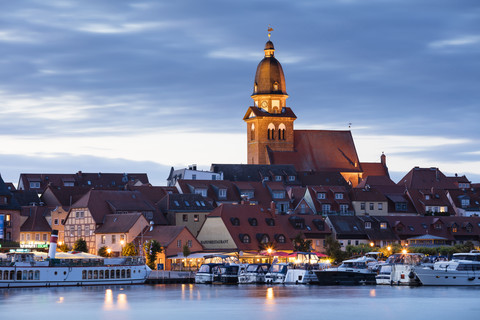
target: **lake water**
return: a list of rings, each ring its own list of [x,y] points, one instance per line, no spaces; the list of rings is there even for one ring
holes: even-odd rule
[[[340,286],[331,287],[294,285],[290,286],[208,285],[180,284],[178,285],[153,285],[16,289],[0,289],[0,319],[60,319],[64,320],[107,319],[123,320],[174,319],[212,319],[217,320],[249,319],[285,319],[294,320],[317,319],[400,319],[405,320],[428,319],[449,319],[453,320],[480,319],[480,287],[436,287]]]

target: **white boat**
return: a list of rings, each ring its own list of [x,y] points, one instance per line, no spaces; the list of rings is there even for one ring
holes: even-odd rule
[[[198,284],[210,284],[216,281],[216,274],[217,276],[220,272],[220,267],[224,266],[226,264],[220,263],[205,263],[201,265],[199,269],[195,275],[195,283]]]
[[[265,283],[265,277],[268,272],[271,265],[267,263],[253,263],[255,264],[250,264],[246,267],[245,271],[240,274],[237,281],[241,284],[258,284]]]
[[[317,282],[317,277],[314,272],[321,267],[317,254],[306,252],[296,252],[293,258],[294,262],[288,263],[272,264],[270,269],[265,278],[266,283],[301,284],[311,284]]]
[[[420,281],[414,272],[414,267],[420,265],[424,259],[424,254],[418,253],[399,253],[389,256],[385,263],[380,267],[378,275],[376,277],[376,284],[383,285],[420,285]]]
[[[238,284],[239,282],[239,278],[240,274],[245,272],[246,268],[246,264],[228,264],[219,267],[214,280],[215,282],[223,284]]]
[[[475,253],[464,253],[454,254],[451,261],[438,261],[433,264],[433,267],[415,267],[415,273],[423,285],[430,286],[480,286],[480,253]]]
[[[131,257],[117,258],[93,259],[52,259],[50,258],[43,260],[36,259],[34,253],[8,253],[7,258],[0,261],[0,288],[29,287],[74,286],[97,285],[124,284],[140,284],[145,282],[151,270],[145,263],[144,258]]]
[[[321,285],[359,285],[363,284],[365,285],[376,284],[376,278],[377,272],[374,270],[378,264],[377,260],[371,257],[365,256],[354,259],[344,260],[341,265],[337,267],[315,271],[318,281],[317,283]]]

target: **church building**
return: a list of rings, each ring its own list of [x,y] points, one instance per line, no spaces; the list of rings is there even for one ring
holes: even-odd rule
[[[276,164],[293,164],[297,172],[312,173],[339,172],[349,184],[354,187],[364,178],[369,175],[389,175],[385,155],[382,154],[380,163],[360,163],[356,150],[351,131],[323,130],[294,130],[294,122],[297,117],[291,108],[287,106],[286,101],[288,97],[283,69],[280,63],[275,57],[275,50],[269,34],[269,39],[265,46],[265,57],[258,65],[255,76],[253,92],[251,96],[254,102],[253,106],[249,107],[243,119],[247,125],[248,164],[259,164],[263,165]]]

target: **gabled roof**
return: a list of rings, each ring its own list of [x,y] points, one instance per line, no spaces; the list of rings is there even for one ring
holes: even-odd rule
[[[383,202],[387,202],[387,198],[380,192],[376,189],[368,188],[361,189],[357,188],[355,188],[350,191],[352,201],[370,201]]]
[[[178,194],[178,190],[176,187],[160,186],[143,185],[141,186],[130,186],[129,185],[128,190],[134,191],[138,191],[148,198],[151,202],[156,203],[158,202],[162,199],[168,194],[172,193],[174,194]]]
[[[185,226],[154,226],[151,231],[147,231],[144,235],[144,239],[155,239],[160,243],[162,247],[167,247],[183,232],[188,232],[191,236],[193,241],[197,241],[195,237],[191,233]]]
[[[20,228],[20,232],[51,232],[52,229],[45,218],[45,216],[48,212],[48,208],[44,206],[40,207],[41,206],[31,206],[27,207],[22,207],[21,215],[29,217],[25,221]]]
[[[93,187],[66,187],[60,186],[56,187],[52,186],[48,186],[42,195],[41,199],[49,206],[58,206],[69,207],[87,193]],[[54,198],[48,197],[49,192]]]
[[[103,224],[94,232],[97,234],[120,233],[128,233],[131,229],[137,222],[139,219],[143,219],[146,225],[148,223],[144,216],[140,213],[129,213],[125,214],[110,214],[104,216]]]
[[[350,188],[349,184],[347,182],[342,175],[338,172],[328,172],[320,171],[322,172],[314,171],[307,172],[298,172],[298,178],[303,186],[316,185],[320,185],[331,186],[333,185],[338,186],[342,186]]]
[[[326,171],[349,172],[360,172],[362,171],[355,147],[353,139],[350,131],[312,130],[294,130],[294,152],[269,151],[270,164],[293,164],[297,171]]]
[[[452,189],[457,188],[452,180],[447,178],[439,169],[434,167],[430,168],[423,168],[415,167],[408,172],[397,184],[403,186],[407,187],[409,189],[428,189],[432,188],[443,189]]]
[[[0,210],[20,210],[20,205],[13,195],[12,191],[10,191],[0,175],[0,197],[4,197],[7,199],[7,203],[0,203]]]
[[[383,176],[389,178],[389,175],[388,168],[380,162],[379,163],[365,162],[361,162],[361,167],[363,171],[363,173],[362,177],[365,178],[371,176]]]
[[[207,201],[211,201],[214,206],[215,206],[223,202],[228,202],[237,203],[241,201],[241,198],[238,190],[232,182],[223,180],[222,181],[212,180],[178,180],[177,183],[181,193],[195,193],[195,190],[200,189],[207,189]],[[226,197],[224,198],[219,197],[219,189],[226,189]]]
[[[358,188],[365,188],[367,185],[371,187],[376,187],[393,186],[397,186],[394,181],[393,181],[387,176],[369,176],[365,178],[355,187]],[[363,165],[362,163],[362,167],[363,169]]]

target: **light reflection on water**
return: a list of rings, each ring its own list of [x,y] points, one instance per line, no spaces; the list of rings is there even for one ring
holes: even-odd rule
[[[240,285],[225,286],[185,284],[179,285],[88,287],[18,289],[0,289],[0,312],[2,319],[16,320],[34,317],[72,320],[95,319],[111,319],[120,320],[150,318],[157,315],[167,319],[199,319],[226,320],[242,319],[253,320],[262,317],[262,319],[356,319],[432,319],[478,319],[480,288],[452,287],[400,287],[378,286],[339,287],[303,286],[256,286]]]

